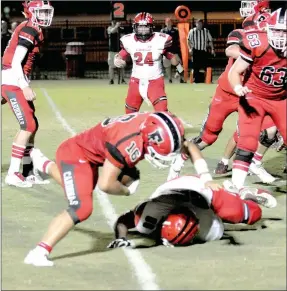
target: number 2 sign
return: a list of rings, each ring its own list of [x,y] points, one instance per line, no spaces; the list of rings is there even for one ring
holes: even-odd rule
[[[126,20],[125,5],[123,2],[113,2],[112,5],[112,20]]]

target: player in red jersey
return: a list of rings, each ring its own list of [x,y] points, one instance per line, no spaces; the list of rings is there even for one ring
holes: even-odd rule
[[[198,173],[203,181],[210,187],[218,190],[219,186],[213,183],[206,164],[196,146],[184,140],[184,129],[179,119],[169,113],[161,112],[154,113],[136,113],[125,115],[115,118],[108,118],[94,127],[82,133],[63,142],[56,151],[56,164],[44,156],[38,149],[34,149],[31,153],[34,165],[37,169],[50,175],[63,187],[69,204],[69,208],[57,216],[51,223],[46,234],[36,248],[30,252],[25,259],[25,263],[37,266],[52,266],[53,262],[46,258],[57,242],[61,240],[75,225],[87,219],[93,211],[93,191],[95,187],[98,193],[103,195],[104,193],[129,196],[135,193],[139,182],[139,173],[135,167],[141,159],[145,159],[158,168],[165,168],[169,166],[176,152],[183,150],[190,154]],[[101,175],[98,176],[98,169],[102,166]]]
[[[230,188],[230,181],[224,181],[224,188],[215,191],[205,187],[203,182],[197,177],[192,175],[186,175],[164,183],[155,190],[148,199],[139,204],[132,210],[121,215],[117,220],[114,227],[115,235],[115,239],[108,246],[109,248],[130,247],[145,246],[147,242],[149,247],[158,244],[163,244],[167,246],[190,244],[194,240],[205,242],[219,240],[223,237],[224,230],[223,222],[233,223],[231,224],[244,223],[251,225],[261,219],[262,211],[258,204],[268,208],[276,207],[277,203],[276,199],[269,193],[266,190],[246,187],[240,190]],[[134,228],[140,233],[150,239],[128,240],[128,230]]]
[[[287,95],[286,91],[287,79],[286,49],[287,45],[287,8],[280,8],[272,13],[268,20],[267,29],[267,34],[261,31],[246,33],[241,49],[240,56],[233,65],[229,73],[229,80],[233,89],[240,98],[239,115],[239,137],[237,150],[235,159],[233,163],[233,169],[232,182],[236,187],[241,188],[244,184],[248,171],[250,163],[254,155],[259,137],[263,119],[265,115],[270,115],[283,138],[286,145],[286,101]],[[245,72],[243,83],[240,75]]]
[[[251,19],[247,19],[242,23],[243,29],[236,29],[229,34],[227,42],[226,54],[229,58],[229,60],[225,70],[219,78],[215,94],[210,105],[208,114],[203,124],[199,137],[193,139],[194,143],[196,143],[200,150],[202,150],[208,146],[212,145],[217,140],[218,136],[222,129],[223,123],[230,114],[237,111],[239,103],[239,99],[231,87],[228,80],[228,73],[231,67],[240,54],[240,50],[239,46],[243,39],[246,32],[258,29],[259,20],[258,16]],[[259,177],[260,180],[265,183],[271,183],[276,179],[271,175],[269,174],[255,158],[263,157],[258,154],[261,153],[262,143],[269,142],[270,146],[273,142],[270,136],[276,137],[276,127],[268,128],[268,135],[264,135],[264,139],[260,140],[261,144],[259,143],[258,153],[254,159],[250,170]],[[178,156],[172,165],[167,179],[169,180],[179,176],[180,171],[184,164],[185,156]],[[228,163],[229,159],[227,159],[220,162],[214,172],[222,174],[224,170],[227,173]],[[228,145],[228,149],[231,156],[236,147],[236,143],[232,137]],[[253,19],[257,19],[254,23]],[[264,130],[267,128],[261,128]]]
[[[2,58],[2,83],[1,90],[2,96],[9,104],[20,126],[20,130],[14,139],[12,147],[12,155],[9,169],[5,181],[9,185],[20,187],[30,187],[34,184],[41,184],[49,182],[44,181],[38,176],[33,175],[33,167],[29,152],[34,145],[34,140],[36,132],[38,128],[38,121],[35,115],[34,101],[36,97],[34,92],[29,85],[28,77],[31,72],[35,56],[39,52],[39,48],[43,41],[43,33],[41,27],[49,27],[53,17],[54,9],[48,1],[32,0],[34,1],[27,1],[23,4],[24,8],[24,13],[27,20],[18,25],[13,33]],[[20,167],[23,159],[23,173],[20,173]]]
[[[148,105],[152,105],[155,111],[168,111],[167,99],[165,91],[164,78],[162,60],[163,56],[170,60],[172,65],[176,66],[178,73],[183,75],[183,68],[176,56],[169,52],[172,44],[172,37],[167,34],[153,31],[153,18],[151,14],[144,12],[140,12],[134,19],[133,27],[135,32],[122,37],[121,40],[122,49],[115,57],[115,66],[122,67],[126,65],[125,61],[130,54],[133,64],[132,72],[125,104],[126,113],[138,112],[144,100]]]

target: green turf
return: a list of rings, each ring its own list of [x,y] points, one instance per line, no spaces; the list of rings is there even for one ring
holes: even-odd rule
[[[2,196],[2,289],[7,290],[109,290],[120,289],[131,290],[140,288],[138,281],[122,250],[107,250],[106,245],[114,237],[95,198],[93,215],[85,222],[81,224],[56,246],[52,254],[56,267],[41,269],[24,265],[23,260],[26,254],[39,240],[53,217],[66,206],[61,188],[52,181],[50,185],[40,186],[25,190],[3,186]],[[286,190],[282,186],[275,194],[278,199],[278,206],[274,209],[264,209],[264,219],[255,226],[249,227],[243,225],[233,226],[228,225],[225,240],[184,248],[171,248],[159,247],[140,250],[144,257],[156,275],[156,283],[163,289],[241,289],[273,290],[286,289]],[[127,85],[117,85],[109,86],[103,81],[46,81],[33,83],[37,96],[36,105],[40,126],[37,136],[37,145],[49,158],[54,158],[56,149],[60,142],[70,136],[59,123],[40,89],[45,88],[69,124],[78,132],[94,125],[105,117],[122,114],[124,110],[124,100],[127,90]],[[167,84],[170,110],[195,127],[187,129],[187,136],[195,136],[198,132],[216,85]],[[142,178],[138,193],[131,197],[109,197],[118,214],[135,206],[139,201],[148,197],[154,189],[166,179],[167,171],[157,171],[144,161],[139,166]],[[11,142],[18,126],[7,105],[2,107],[2,178],[4,178],[9,164]],[[225,122],[224,129],[217,142],[211,147],[203,152],[213,170],[228,139],[235,129],[236,113]],[[270,150],[264,159],[266,167],[271,173],[281,175],[284,162],[284,154]],[[184,173],[194,173],[191,165],[184,167]],[[258,183],[257,178],[249,177],[248,182]],[[145,104],[141,110],[150,110]]]

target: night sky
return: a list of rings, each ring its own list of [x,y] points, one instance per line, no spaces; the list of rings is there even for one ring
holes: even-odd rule
[[[152,13],[173,12],[178,5],[187,5],[191,10],[208,12],[213,11],[238,11],[240,5],[240,1],[125,1],[126,11],[128,13],[136,13],[142,11],[147,11]],[[55,9],[55,15],[66,15],[89,14],[108,14],[110,10],[110,1],[53,1],[51,2]],[[11,16],[21,15],[22,5],[21,6],[22,1],[2,1],[2,9],[8,5],[11,9]],[[270,4],[272,10],[283,6],[286,1],[271,1]]]

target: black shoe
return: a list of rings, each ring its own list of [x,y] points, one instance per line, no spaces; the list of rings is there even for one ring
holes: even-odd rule
[[[122,78],[121,84],[126,84],[126,81],[123,79]]]
[[[228,171],[228,165],[225,165],[221,160],[217,165],[217,166],[214,172],[216,173],[214,174],[221,175],[226,174]]]
[[[172,83],[172,80],[170,78],[169,83]]]
[[[186,81],[182,79],[180,79],[180,83],[186,83]]]
[[[285,174],[287,174],[287,166],[285,166],[283,172]]]
[[[113,80],[110,80],[109,84],[112,84],[110,85],[114,84],[114,81]]]

